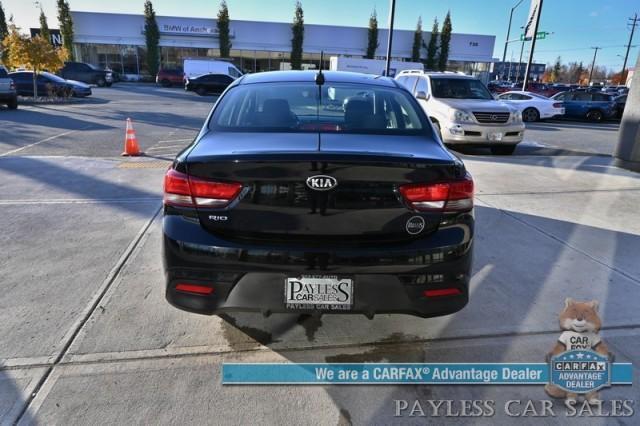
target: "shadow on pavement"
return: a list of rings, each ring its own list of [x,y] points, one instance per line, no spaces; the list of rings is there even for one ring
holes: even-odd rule
[[[127,182],[122,183],[110,182],[69,168],[63,167],[52,162],[42,160],[32,157],[5,157],[0,160],[0,171],[12,174],[19,175],[34,181],[38,181],[44,184],[58,189],[65,193],[72,193],[82,198],[93,199],[106,199],[105,203],[119,209],[138,215],[148,216],[141,211],[136,203],[118,203],[118,198],[145,199],[150,200],[154,199],[161,200],[161,194],[133,188]],[[158,188],[161,188],[161,182],[158,182]]]
[[[362,349],[359,342],[332,355],[323,356],[321,351],[310,353],[305,351],[281,349],[276,343],[286,341],[288,332],[298,325],[302,326],[310,343],[314,342],[319,328],[330,349],[333,330],[322,319],[307,315],[284,315],[266,320],[259,314],[226,314],[222,316],[229,326],[255,339],[292,362],[544,362],[545,355],[553,346],[560,332],[557,322],[557,314],[562,308],[564,298],[571,297],[582,300],[598,299],[604,308],[601,313],[604,327],[639,327],[638,317],[627,319],[623,312],[633,312],[640,292],[640,273],[630,271],[630,253],[640,247],[640,235],[621,232],[538,216],[480,206],[475,208],[479,217],[490,218],[490,222],[479,222],[486,228],[476,230],[474,276],[469,305],[459,313],[437,319],[408,319],[407,324],[423,321],[425,328],[437,330],[437,336],[427,339],[407,331],[413,327],[402,327]],[[323,386],[341,413],[346,414],[358,424],[373,422],[393,423],[393,400],[458,399],[548,399],[541,386],[468,386]],[[353,321],[351,316],[345,323],[359,334],[376,336],[375,324],[386,330],[384,323],[388,317],[383,315],[374,322],[359,316]],[[487,329],[485,340],[473,340],[479,337],[460,335],[460,330],[479,324]],[[582,254],[571,245],[586,238],[594,240],[594,253]],[[603,392],[605,399],[614,395],[629,398],[630,387],[616,387]],[[506,230],[504,220],[513,216],[522,224],[514,230]],[[523,341],[538,341],[529,347],[512,346],[516,335]],[[546,244],[531,251],[532,240],[544,240]],[[559,412],[564,407],[561,401],[555,401],[554,406]],[[547,423],[562,423],[564,415]],[[476,423],[471,419],[458,419],[460,423]],[[531,319],[546,314],[538,324]],[[543,235],[530,224],[549,233]],[[611,202],[612,215],[617,203]],[[539,329],[528,338],[533,327]],[[479,277],[479,271],[490,271]],[[632,361],[639,362],[636,353]],[[529,233],[537,238],[526,238]],[[586,265],[589,270],[580,270]]]

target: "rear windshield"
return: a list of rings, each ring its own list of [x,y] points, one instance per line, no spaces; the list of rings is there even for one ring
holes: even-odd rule
[[[478,80],[465,78],[432,78],[431,81],[433,96],[437,98],[468,99],[493,99],[493,97],[486,87]]]
[[[8,77],[8,74],[5,68],[0,66],[0,78],[4,78]]]
[[[264,84],[247,84],[234,87],[219,101],[208,127],[220,131],[295,132],[365,133],[374,134],[416,135],[431,131],[419,106],[410,94],[403,90],[360,84],[325,83],[322,87],[312,83],[268,83]]]

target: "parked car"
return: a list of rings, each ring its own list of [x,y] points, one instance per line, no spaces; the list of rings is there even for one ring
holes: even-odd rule
[[[555,101],[549,98],[534,93],[521,91],[512,91],[498,95],[498,99],[505,101],[516,107],[521,112],[523,121],[528,122],[533,122],[545,119],[564,115],[564,108],[562,102]]]
[[[164,87],[169,87],[175,85],[180,85],[184,84],[184,72],[182,68],[163,68],[158,71],[156,78],[156,84],[160,84]]]
[[[37,92],[38,96],[48,96],[67,97],[72,95],[73,90],[73,86],[57,75],[46,72],[38,73],[36,82],[37,86]],[[15,82],[17,94],[21,96],[34,97],[33,76],[33,71],[19,71],[8,74]]]
[[[498,83],[499,82],[488,82],[487,87],[491,93],[502,93],[506,92],[510,90],[510,86]]]
[[[525,127],[518,109],[502,101],[494,99],[484,84],[474,77],[450,73],[436,73],[417,71],[402,71],[395,79],[414,95],[440,134],[440,138],[445,144],[456,145],[471,145],[489,147],[492,153],[499,155],[508,155],[513,153],[517,144],[523,140]]]
[[[83,97],[90,96],[92,93],[91,87],[88,84],[72,80],[66,80],[67,83],[71,85],[72,91],[72,97]]]
[[[617,118],[622,118],[626,104],[628,94],[626,94],[615,97],[613,100],[615,104],[615,111],[614,116]]]
[[[551,98],[562,103],[565,109],[565,117],[584,118],[588,120],[598,122],[611,117],[615,115],[615,103],[610,95],[601,92],[583,91],[570,91],[559,93]]]
[[[555,89],[556,93],[557,93],[571,90],[571,86],[567,84],[557,83],[556,83],[551,86],[554,91]]]
[[[231,77],[224,74],[207,74],[195,78],[187,79],[185,83],[185,90],[190,91],[194,91],[202,96],[208,94],[220,94],[235,80]]]
[[[242,72],[232,63],[227,61],[208,59],[185,59],[183,63],[184,77],[187,78],[194,78],[202,75],[211,74],[222,74],[230,76],[235,79],[242,76]]]
[[[100,87],[111,86],[113,81],[113,76],[111,71],[102,69],[90,64],[79,62],[65,62],[65,64],[58,74],[63,78],[83,82],[89,84],[94,84]]]
[[[325,71],[320,85],[315,71],[285,71],[250,74],[236,81],[218,100],[194,143],[175,158],[164,179],[163,251],[167,301],[177,308],[203,314],[243,311],[302,314],[357,313],[373,318],[376,314],[401,313],[424,317],[446,315],[462,309],[468,302],[474,232],[473,181],[461,160],[445,150],[417,101],[392,79],[370,75]]]
[[[548,97],[553,96],[560,91],[555,88],[547,84],[543,83],[535,82],[528,82],[526,91],[539,94]],[[522,84],[518,87],[522,88]]]
[[[6,104],[9,109],[18,109],[18,102],[16,88],[15,84],[12,78],[10,78],[9,74],[4,66],[0,66],[0,103]]]

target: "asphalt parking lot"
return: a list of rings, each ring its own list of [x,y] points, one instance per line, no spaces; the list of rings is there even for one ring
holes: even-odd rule
[[[94,97],[66,105],[25,106],[16,111],[0,109],[0,245],[4,248],[0,263],[0,416],[3,424],[132,424],[212,423],[217,424],[425,424],[424,417],[394,418],[394,400],[461,399],[496,399],[498,406],[511,399],[546,399],[542,386],[221,386],[221,362],[542,362],[560,334],[557,317],[565,298],[599,299],[604,338],[620,362],[633,362],[636,385],[640,360],[640,266],[637,253],[640,246],[640,175],[613,167],[611,155],[616,144],[617,122],[597,124],[556,120],[532,124],[514,156],[495,157],[480,149],[462,154],[477,186],[476,241],[470,305],[455,315],[427,320],[401,315],[380,315],[369,321],[364,316],[336,315],[318,318],[283,315],[234,314],[221,317],[198,316],[177,310],[165,303],[160,255],[162,176],[172,157],[195,137],[215,99],[177,90],[121,83],[109,89],[94,89]],[[131,118],[145,158],[122,158],[125,118]],[[570,418],[523,419],[530,424],[609,424],[610,418]],[[640,399],[639,386],[615,386],[603,392],[604,399]],[[493,419],[459,418],[460,424],[513,424],[500,410]],[[638,416],[615,419],[620,424],[638,424]]]

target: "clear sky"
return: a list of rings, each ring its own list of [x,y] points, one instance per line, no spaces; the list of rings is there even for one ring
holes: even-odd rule
[[[553,62],[558,55],[564,62],[575,61],[591,62],[593,54],[592,46],[604,47],[598,54],[597,64],[606,66],[614,70],[622,67],[623,57],[629,34],[627,18],[640,13],[640,0],[544,0],[540,30],[555,33],[544,40],[538,41],[534,60],[538,62]],[[434,16],[441,22],[447,10],[451,11],[454,32],[496,35],[494,57],[502,57],[510,9],[519,0],[396,0],[396,28],[414,29],[419,15],[423,18],[425,31],[430,29]],[[302,0],[306,23],[354,26],[366,26],[371,11],[376,7],[381,27],[387,27],[389,0]],[[294,0],[228,0],[231,19],[291,22],[293,14]],[[219,2],[215,0],[154,0],[153,4],[158,15],[198,17],[215,17]],[[68,0],[72,10],[123,13],[142,13],[144,0]],[[13,14],[17,25],[26,28],[38,26],[39,11],[32,0],[1,0],[7,16]],[[511,38],[517,38],[520,26],[524,25],[529,7],[529,0],[524,0],[515,11]],[[42,7],[49,18],[50,27],[57,27],[55,0],[41,0]],[[520,51],[520,43],[511,43],[508,48],[507,61],[512,57],[517,61]],[[636,47],[631,50],[629,62],[632,67],[640,50]],[[640,46],[640,24],[637,29],[633,44]],[[387,42],[380,39],[381,46]]]

